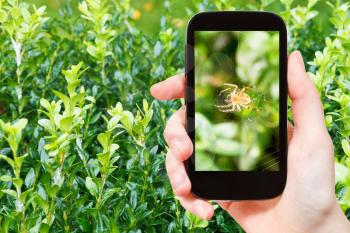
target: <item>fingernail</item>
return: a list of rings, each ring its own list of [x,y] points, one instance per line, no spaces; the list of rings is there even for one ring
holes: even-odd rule
[[[180,173],[178,173],[174,178],[173,182],[174,188],[175,193],[176,191],[180,189],[183,184],[183,175]]]
[[[206,219],[206,214],[203,206],[199,204],[196,204],[195,207],[195,211],[201,218]]]

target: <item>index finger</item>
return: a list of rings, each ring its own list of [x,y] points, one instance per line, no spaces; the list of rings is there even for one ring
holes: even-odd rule
[[[173,76],[163,81],[153,85],[151,88],[151,92],[152,96],[158,99],[163,100],[170,100],[184,97],[185,93],[186,82],[185,77],[182,73],[177,75]]]

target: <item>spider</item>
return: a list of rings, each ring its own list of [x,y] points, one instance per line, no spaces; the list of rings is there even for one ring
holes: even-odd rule
[[[252,102],[252,98],[245,92],[247,88],[248,87],[243,87],[241,90],[237,85],[233,84],[224,83],[224,86],[229,87],[220,91],[219,96],[225,93],[224,100],[225,105],[215,105],[218,109],[219,111],[224,112],[232,112],[236,111],[240,112],[242,109],[249,108],[249,107]]]

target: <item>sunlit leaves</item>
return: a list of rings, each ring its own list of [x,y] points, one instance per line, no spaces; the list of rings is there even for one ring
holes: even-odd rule
[[[87,177],[85,181],[85,185],[86,187],[93,196],[96,197],[98,196],[98,190],[97,186],[94,181],[93,181],[91,177]]]
[[[90,33],[95,38],[92,40],[87,40],[85,43],[87,47],[87,52],[99,62],[103,62],[105,57],[112,54],[109,44],[116,34],[116,31],[111,28],[108,24],[112,17],[112,16],[109,12],[110,7],[105,0],[83,0],[79,5],[79,9],[82,14],[83,18],[91,22],[92,29]]]
[[[340,4],[339,2],[333,4],[328,1],[328,5],[332,8],[332,16],[329,21],[334,25],[335,32],[329,37],[325,38],[325,46],[322,51],[316,51],[314,60],[308,63],[315,69],[315,72],[309,73],[320,93],[322,99],[325,104],[326,123],[327,127],[330,132],[336,146],[336,178],[338,190],[337,194],[339,199],[339,203],[345,211],[350,208],[350,181],[350,161],[349,157],[350,153],[349,139],[350,135],[350,120],[349,103],[350,99],[349,90],[350,90],[349,79],[350,72],[349,68],[350,61],[349,57],[350,51],[349,44],[350,28],[349,11],[350,7],[349,3]]]
[[[189,230],[201,228],[206,228],[208,225],[209,224],[207,220],[204,220],[194,215],[187,211],[186,211],[185,215],[186,219],[185,223]]]
[[[63,70],[62,72],[65,76],[65,78],[67,82],[67,89],[70,96],[72,96],[76,94],[76,88],[80,86],[81,80],[79,79],[81,75],[84,71],[82,71],[80,70],[83,64],[81,61],[80,63],[76,65],[72,65],[70,69],[68,70]]]
[[[57,101],[52,101],[51,103],[45,99],[40,100],[41,106],[47,111],[43,111],[48,118],[39,119],[38,124],[42,126],[51,135],[47,137],[50,142],[45,147],[45,149],[49,150],[49,156],[55,157],[61,153],[65,154],[65,151],[69,145],[71,140],[77,136],[72,130],[77,129],[83,125],[85,116],[87,112],[93,105],[91,104],[85,104],[86,96],[84,88],[80,86],[80,93],[76,93],[77,89],[81,82],[79,78],[83,71],[80,71],[82,64],[81,62],[77,65],[72,65],[71,69],[62,71],[66,79],[69,96],[57,91],[53,91],[56,96],[61,100]],[[88,100],[94,102],[93,98],[89,96]],[[62,107],[62,102],[64,107],[63,112],[61,111]],[[63,161],[57,161],[62,165]]]
[[[11,187],[0,189],[0,193],[4,193],[14,198],[15,200],[15,211],[20,214],[24,214],[26,206],[25,205],[27,195],[29,190],[22,192],[23,181],[21,177],[21,173],[23,161],[27,158],[28,154],[25,154],[21,156],[17,153],[20,147],[20,143],[22,138],[22,132],[27,125],[28,120],[24,118],[18,120],[13,123],[6,123],[0,119],[0,131],[7,142],[11,148],[12,152],[12,158],[2,154],[0,154],[0,160],[4,160],[12,167],[13,176],[5,175],[0,176],[0,181],[5,182],[11,181],[15,189],[10,189]],[[18,224],[18,229],[21,230],[26,229],[26,226],[23,220]],[[26,182],[27,188],[31,185],[28,177]]]
[[[46,20],[44,9],[26,5],[19,17],[38,14],[36,24],[27,29],[33,33],[21,31],[24,24],[15,26],[12,35],[3,26],[11,21],[8,17],[9,11],[0,11],[1,30],[0,63],[2,87],[0,102],[0,112],[2,121],[16,123],[22,117],[26,117],[29,122],[21,134],[17,134],[21,139],[17,148],[17,159],[14,159],[13,153],[5,138],[5,133],[1,131],[0,177],[2,213],[0,217],[0,229],[6,232],[14,232],[18,230],[19,217],[23,215],[23,232],[54,232],[64,230],[68,232],[79,230],[86,232],[101,231],[118,232],[133,230],[131,226],[138,227],[147,231],[157,228],[162,216],[163,209],[168,209],[170,190],[164,175],[162,164],[164,157],[157,141],[162,140],[152,127],[153,105],[142,99],[150,99],[149,93],[139,97],[140,93],[148,93],[146,86],[153,81],[153,77],[140,81],[140,87],[135,86],[134,80],[150,73],[152,61],[152,53],[156,40],[164,49],[163,41],[167,40],[168,46],[173,54],[177,54],[175,40],[177,35],[175,31],[171,31],[171,40],[166,38],[154,40],[143,35],[128,21],[130,4],[128,0],[114,2],[110,1],[81,1],[80,9],[82,17],[70,17],[69,10],[77,11],[68,7],[59,11],[60,17]],[[173,73],[173,55],[168,56],[167,52],[159,51],[159,59],[168,58],[161,73]],[[119,102],[112,117],[105,110],[111,106],[103,100],[109,94],[114,103]],[[10,1],[0,3],[0,9],[22,7],[21,2]],[[154,207],[162,197],[165,205],[154,211],[148,209]],[[107,92],[102,91],[103,87],[99,81],[104,76]],[[118,71],[120,80],[112,79]],[[117,40],[117,30],[122,39]],[[20,187],[21,193],[16,192],[16,187]],[[17,75],[19,81],[13,84]],[[17,21],[7,25],[16,25]],[[131,90],[139,87],[140,91]],[[23,210],[24,214],[16,213]]]
[[[0,10],[0,20],[1,26],[9,35],[14,41],[21,44],[24,40],[29,39],[34,36],[38,29],[48,18],[43,16],[46,14],[46,7],[44,6],[37,8],[33,5],[31,10],[29,4],[25,3],[18,3],[18,1],[7,1],[9,5],[4,4]]]
[[[2,131],[4,139],[5,138],[6,139],[10,146],[15,157],[16,155],[17,157],[17,152],[18,148],[22,135],[22,130],[24,129],[28,122],[28,120],[23,118],[24,119],[19,119],[19,120],[12,124],[10,123],[6,123],[1,120],[0,121],[0,130]]]
[[[148,103],[144,98],[142,105],[143,110],[139,108],[135,115],[129,111],[123,109],[122,105],[119,101],[115,106],[116,107],[111,107],[108,111],[109,115],[112,117],[108,124],[109,124],[109,127],[121,127],[125,129],[128,133],[135,141],[138,145],[144,146],[145,140],[145,134],[148,130],[147,127],[153,115],[152,104],[150,107]],[[119,120],[122,124],[116,124]]]

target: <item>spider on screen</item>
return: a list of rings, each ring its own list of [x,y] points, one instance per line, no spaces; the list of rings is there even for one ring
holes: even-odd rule
[[[244,87],[240,89],[237,85],[233,84],[225,83],[222,85],[228,87],[220,91],[219,96],[223,95],[224,99],[223,102],[225,103],[222,105],[215,105],[215,107],[217,107],[219,111],[224,112],[239,112],[244,109],[251,109],[250,106],[251,105],[253,101],[251,97],[246,93],[247,87]]]

